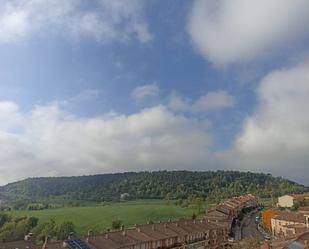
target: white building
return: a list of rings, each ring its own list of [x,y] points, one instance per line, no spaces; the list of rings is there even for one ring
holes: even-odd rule
[[[290,195],[285,195],[278,198],[278,206],[280,207],[291,208],[293,207],[295,202],[293,201],[295,200],[294,196]]]

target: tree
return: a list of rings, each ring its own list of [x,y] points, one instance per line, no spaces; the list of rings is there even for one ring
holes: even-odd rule
[[[35,217],[29,217],[27,222],[27,226],[29,230],[31,230],[35,227],[37,226],[39,219]]]
[[[202,198],[196,197],[197,198],[193,198],[191,202],[191,208],[192,206],[193,210],[197,210],[197,213],[200,214],[202,212],[204,204],[204,200]]]
[[[15,210],[19,210],[26,209],[28,204],[27,201],[23,200],[19,200],[13,203],[13,207]]]
[[[196,213],[194,211],[192,214],[192,218],[191,216],[192,220],[195,220],[197,217]]]
[[[63,240],[67,238],[70,233],[75,233],[75,227],[73,223],[71,222],[64,222],[56,226],[55,230],[55,234],[58,240]]]
[[[11,219],[12,218],[8,215],[4,213],[0,213],[0,228],[6,223],[10,221]]]
[[[34,233],[36,241],[42,243],[46,240],[44,239],[49,236],[53,238],[56,234],[55,233],[55,229],[56,225],[55,220],[51,219],[49,222],[45,222],[40,224],[33,229],[32,232]]]
[[[294,203],[293,207],[292,208],[293,211],[297,211],[300,207],[300,204],[298,203]]]
[[[13,220],[7,220],[7,222],[1,227],[0,232],[0,240],[1,242],[14,241],[21,240],[24,238],[25,234],[28,234],[32,228],[36,226],[38,222],[38,219],[33,217],[28,218],[26,217],[19,217],[21,218],[16,218]]]
[[[122,225],[122,221],[118,219],[117,220],[113,220],[112,223],[112,228],[116,230],[118,229],[119,230],[120,229]]]

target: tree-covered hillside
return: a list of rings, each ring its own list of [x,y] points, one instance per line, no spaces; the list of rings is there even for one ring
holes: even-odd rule
[[[73,200],[106,201],[119,200],[121,195],[126,198],[131,199],[163,198],[176,199],[186,199],[192,196],[207,198],[214,201],[247,193],[252,193],[262,197],[278,196],[288,193],[299,193],[308,190],[305,186],[296,183],[285,179],[273,177],[269,174],[231,171],[201,172],[179,171],[159,171],[157,172],[123,173],[73,177],[32,178],[9,184],[0,188],[0,196],[8,200],[26,199],[32,201],[46,198],[57,197]]]

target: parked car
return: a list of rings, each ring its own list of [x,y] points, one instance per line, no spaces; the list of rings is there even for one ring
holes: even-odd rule
[[[271,236],[269,235],[265,235],[264,239],[265,237],[265,240],[270,240],[271,238]]]

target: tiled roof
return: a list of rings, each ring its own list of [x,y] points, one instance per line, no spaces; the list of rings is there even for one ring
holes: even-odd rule
[[[294,241],[288,243],[284,249],[289,249],[300,248],[304,249],[309,247],[305,247],[305,245],[309,246],[309,231],[307,232],[306,232],[300,235],[295,239],[294,240]]]
[[[306,219],[304,215],[304,214],[299,213],[287,212],[281,212],[281,213],[273,217],[273,219],[280,220],[288,221],[292,222],[303,223],[305,224],[306,223]]]
[[[208,231],[215,230],[222,230],[226,228],[224,224],[217,224],[203,220],[183,220],[183,221],[159,223],[154,224],[140,225],[133,228],[122,230],[124,231],[114,231],[103,234],[99,236],[91,236],[89,239],[89,244],[98,249],[113,249],[126,248],[133,245],[137,245],[143,243],[159,241],[167,239],[182,237],[189,235],[199,234],[204,233]]]
[[[301,212],[305,213],[309,212],[309,206],[304,206],[306,207],[301,207],[299,208],[299,212]]]

